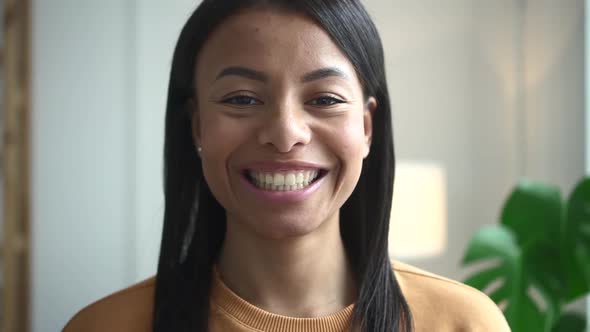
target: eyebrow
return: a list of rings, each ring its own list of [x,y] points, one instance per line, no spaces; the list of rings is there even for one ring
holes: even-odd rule
[[[228,67],[224,69],[217,75],[216,80],[220,79],[227,76],[239,76],[244,77],[248,79],[264,82],[268,82],[268,76],[262,72],[251,69],[245,67],[235,66],[231,66],[233,67]]]
[[[323,68],[316,70],[304,75],[301,80],[303,83],[307,83],[313,81],[330,77],[338,77],[343,78],[349,80],[348,76],[344,72],[337,68],[333,67],[326,67],[328,68]]]
[[[224,77],[229,76],[238,76],[257,81],[264,82],[268,82],[268,77],[265,73],[252,69],[240,66],[232,66],[224,69],[218,74],[215,80],[218,80]],[[306,74],[301,78],[301,82],[306,83],[330,77],[338,77],[343,78],[348,80],[350,78],[344,72],[337,68],[333,67],[326,67],[311,72]]]

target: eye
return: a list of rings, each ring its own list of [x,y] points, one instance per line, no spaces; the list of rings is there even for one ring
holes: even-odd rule
[[[331,96],[321,96],[306,103],[306,104],[316,106],[332,106],[336,104],[344,103],[344,101]]]
[[[239,106],[260,105],[263,103],[259,100],[253,97],[245,95],[236,95],[238,96],[234,96],[227,98],[223,99],[221,102],[227,104],[235,105]]]

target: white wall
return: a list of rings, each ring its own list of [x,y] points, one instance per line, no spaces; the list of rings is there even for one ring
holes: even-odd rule
[[[550,0],[537,0],[528,2],[525,20],[525,85],[526,103],[525,107],[527,128],[526,175],[560,184],[568,194],[585,173],[584,116],[584,1],[580,0],[562,0],[558,2]]]
[[[412,261],[419,266],[453,278],[461,278],[464,274],[458,263],[472,234],[484,224],[496,223],[504,200],[519,177],[524,176],[557,184],[567,193],[584,172],[583,119],[583,53],[583,0],[554,1],[474,0],[381,1],[369,0],[367,4],[377,23],[386,49],[388,77],[393,104],[397,157],[401,159],[434,160],[446,168],[448,179],[448,248],[441,256]]]
[[[474,229],[471,204],[463,204],[473,197],[471,184],[473,171],[471,154],[474,149],[471,130],[473,121],[472,106],[473,93],[471,69],[472,47],[472,15],[467,0],[392,1],[388,2],[374,0],[366,2],[379,28],[385,49],[387,73],[393,109],[394,134],[396,147],[396,158],[402,159],[434,161],[442,164],[447,173],[448,207],[448,247],[443,256],[432,259],[417,260],[412,262],[435,272],[450,276],[457,272],[457,262],[451,260],[459,255],[470,229]],[[455,232],[465,226],[468,230]],[[456,237],[462,238],[457,242]]]
[[[590,0],[586,0],[585,5],[585,52],[586,57],[585,62],[585,127],[586,137],[585,141],[586,170],[586,174],[590,175]],[[590,305],[588,308],[588,317],[590,317]]]
[[[32,2],[33,46],[32,184],[32,244],[32,331],[56,331],[61,329],[68,318],[83,306],[109,293],[156,272],[162,210],[162,166],[163,118],[169,68],[173,46],[183,23],[196,2],[187,0],[172,3],[152,0],[124,1],[113,0],[95,1],[62,0]]]
[[[133,260],[133,200],[133,176],[134,142],[129,130],[132,126],[134,113],[130,112],[132,89],[129,42],[132,36],[128,25],[129,9],[124,3],[116,0],[79,2],[75,0],[34,1],[32,9],[33,32],[32,41],[33,98],[32,104],[32,318],[33,331],[57,331],[64,325],[65,319],[84,303],[131,281],[134,275]]]
[[[57,331],[76,310],[101,296],[155,273],[163,209],[161,187],[164,108],[170,58],[181,25],[198,0],[177,0],[171,3],[155,0],[114,1],[35,0],[33,8],[33,331]],[[529,8],[514,0],[452,0],[396,1],[365,0],[381,31],[386,49],[388,74],[394,109],[395,139],[399,158],[438,161],[444,165],[448,175],[449,219],[448,246],[443,256],[412,262],[433,271],[457,279],[463,275],[458,263],[470,237],[482,224],[496,222],[499,208],[518,176],[523,174],[562,185],[567,192],[583,172],[583,97],[582,0],[546,1],[535,1]],[[538,56],[549,53],[551,62]]]
[[[136,203],[135,207],[137,222],[136,235],[137,237],[135,255],[137,267],[135,278],[140,279],[153,275],[156,271],[159,249],[164,206],[163,199],[163,167],[164,113],[172,53],[182,26],[200,1],[188,0],[163,1],[159,0],[136,0],[135,26],[136,48],[134,84],[135,84],[136,112],[135,120],[136,128],[136,163],[135,172]]]
[[[590,95],[590,4],[588,0],[586,0],[585,5],[585,53],[586,57],[585,62],[585,112],[586,119],[585,124],[586,137],[585,141],[586,153],[586,174],[590,176],[590,99],[589,101]],[[588,297],[587,306],[587,316],[588,322],[587,331],[590,331],[590,297]]]

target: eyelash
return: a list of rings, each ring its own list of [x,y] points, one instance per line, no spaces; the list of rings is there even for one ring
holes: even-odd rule
[[[309,102],[305,103],[308,105],[319,106],[333,106],[337,104],[341,104],[346,102],[342,100],[331,96],[321,96],[319,97],[314,99]],[[329,103],[325,104],[312,103],[320,100],[329,101],[327,102]]]
[[[255,98],[251,96],[245,95],[236,95],[222,100],[221,102],[225,104],[235,105],[240,106],[244,106],[259,105],[263,104],[262,102]],[[244,99],[248,99],[251,103],[241,103],[237,101],[240,100],[244,101]],[[254,101],[254,103],[251,102]]]
[[[237,95],[222,100],[221,103],[239,106],[261,105],[264,103],[259,100],[251,96],[245,95]],[[305,103],[307,105],[318,106],[322,106],[326,107],[333,106],[339,104],[346,103],[342,100],[331,96],[321,96]],[[320,101],[324,101],[324,103],[317,103]],[[244,102],[245,100],[246,98],[247,102]],[[241,100],[242,102],[238,102]]]

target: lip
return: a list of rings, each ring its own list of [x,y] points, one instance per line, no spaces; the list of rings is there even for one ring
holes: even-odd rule
[[[303,201],[309,197],[318,190],[326,178],[325,174],[319,178],[307,187],[299,190],[287,191],[270,191],[259,188],[252,183],[247,179],[245,174],[241,174],[240,179],[248,191],[249,191],[256,197],[261,200],[278,203],[291,203]]]
[[[260,162],[250,163],[241,167],[240,179],[248,191],[250,191],[254,196],[263,201],[267,201],[277,203],[291,203],[303,201],[309,197],[320,188],[325,179],[328,172],[327,168],[323,167],[318,164],[300,161],[274,162]],[[247,171],[268,172],[286,172],[295,170],[316,170],[320,171],[321,176],[307,187],[299,190],[287,191],[273,191],[262,189],[254,185],[247,177]]]
[[[244,173],[248,171],[265,172],[285,172],[299,170],[317,170],[326,171],[327,168],[319,164],[301,161],[287,161],[283,162],[275,161],[270,162],[259,162],[249,163],[240,167],[241,172]]]

